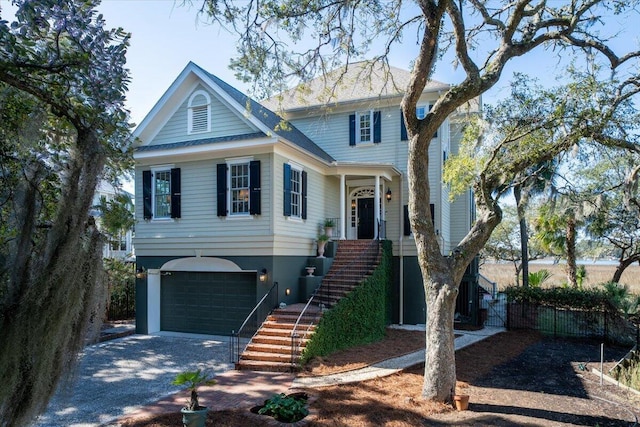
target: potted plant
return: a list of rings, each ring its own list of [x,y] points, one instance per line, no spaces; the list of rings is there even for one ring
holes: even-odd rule
[[[330,238],[333,234],[333,228],[335,227],[335,223],[333,219],[327,219],[324,221],[324,225],[325,233]]]
[[[191,394],[187,406],[181,409],[183,416],[183,423],[184,427],[204,427],[206,420],[208,408],[199,405],[197,388],[202,385],[214,385],[216,381],[200,370],[195,371],[186,371],[178,373],[172,383],[174,385],[181,386],[186,385]]]
[[[324,258],[325,246],[327,242],[328,240],[329,242],[329,236],[325,234],[321,234],[317,239],[318,247],[318,258]]]

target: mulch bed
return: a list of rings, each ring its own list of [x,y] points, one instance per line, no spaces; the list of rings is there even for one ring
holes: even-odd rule
[[[590,372],[592,367],[599,367],[600,344],[596,342],[547,338],[531,332],[511,331],[493,336],[457,352],[456,363],[459,390],[471,395],[469,411],[457,412],[447,405],[435,404],[421,399],[423,366],[416,366],[398,374],[359,383],[335,386],[307,391],[312,397],[312,416],[305,419],[305,426],[414,426],[418,425],[439,426],[510,426],[523,425],[566,426],[574,425],[607,426],[630,426],[640,414],[640,398],[612,385],[600,386],[598,378]],[[424,332],[390,330],[383,341],[336,354],[315,362],[306,374],[330,373],[361,363],[363,358],[377,360],[383,352],[390,357],[424,348]],[[272,420],[256,418],[246,407],[235,410],[210,413],[206,426],[274,425]],[[165,414],[151,419],[125,424],[129,427],[160,427],[181,425],[180,414]],[[605,357],[610,364],[622,357],[628,349],[607,346]]]

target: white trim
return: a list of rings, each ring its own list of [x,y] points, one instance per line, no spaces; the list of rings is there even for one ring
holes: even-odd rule
[[[161,282],[160,269],[147,269],[147,334],[155,333],[161,330],[160,314],[161,298]]]
[[[356,146],[361,145],[373,145],[374,141],[374,110],[363,110],[361,111],[356,111],[355,116],[356,123],[355,130],[355,138]],[[361,137],[362,136],[361,131],[361,122],[360,118],[366,114],[368,114],[369,118],[369,140],[362,140]]]
[[[211,99],[209,94],[205,90],[200,89],[192,93],[188,100],[187,107],[187,135],[195,134],[206,133],[211,131]],[[197,107],[202,107],[206,107],[206,130],[193,131],[193,109]],[[206,103],[203,105],[192,105],[195,98],[201,95],[205,97]]]
[[[302,206],[303,202],[302,183],[302,177],[303,167],[297,163],[289,161],[288,163],[291,168],[291,178],[293,178],[294,171],[297,172],[299,180],[298,181],[298,192],[294,192],[292,184],[291,186],[291,206],[291,214],[286,218],[294,219],[302,221]],[[293,198],[294,194],[298,196],[298,210],[297,214],[293,214]]]
[[[254,156],[246,156],[242,157],[225,158],[226,165],[237,164],[241,164],[248,163],[254,160]]]
[[[250,210],[251,201],[250,198],[251,189],[250,174],[250,162],[252,158],[245,157],[226,160],[227,170],[227,186],[226,193],[228,213],[226,218],[240,218],[251,217]],[[246,186],[247,196],[247,211],[234,213],[233,209],[231,193],[232,193],[232,185],[231,166],[243,166],[246,165],[247,187]]]

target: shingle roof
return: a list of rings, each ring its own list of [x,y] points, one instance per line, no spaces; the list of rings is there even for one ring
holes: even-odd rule
[[[255,133],[209,138],[185,141],[171,143],[142,146],[136,148],[136,152],[143,152],[176,148],[209,144],[213,144],[223,142],[238,141],[251,139],[265,137],[266,135],[262,132],[255,132]]]
[[[403,95],[410,81],[411,72],[392,66],[385,68],[379,63],[372,64],[368,60],[349,64],[348,69],[340,68],[332,71],[325,76],[321,76],[262,102],[269,109],[286,111],[301,108],[337,104],[369,99],[385,98]],[[448,89],[450,85],[433,80],[427,83],[424,91],[429,92]]]
[[[269,109],[255,101],[222,80],[198,66],[194,64],[197,67],[210,78],[223,90],[239,104],[246,107],[248,112],[270,129],[274,133],[289,141],[310,153],[328,162],[336,160],[300,131],[291,124],[287,122],[275,113]]]

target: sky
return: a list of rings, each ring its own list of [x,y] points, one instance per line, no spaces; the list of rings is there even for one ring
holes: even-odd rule
[[[196,8],[187,6],[180,6],[181,1],[165,0],[103,0],[98,9],[104,16],[108,27],[121,27],[132,34],[131,42],[127,56],[127,67],[132,75],[127,98],[127,106],[131,113],[132,122],[138,125],[190,60],[245,93],[248,89],[248,85],[238,82],[228,65],[235,52],[235,40],[227,32],[198,19]],[[484,96],[482,101],[492,103],[508,95],[509,80],[515,71],[527,72],[549,82],[563,68],[556,60],[540,49],[521,58],[517,58],[508,65],[499,84]],[[408,70],[411,60],[415,58],[417,47],[415,41],[407,36],[407,42],[392,51],[391,65]],[[448,83],[457,83],[463,76],[461,70],[453,68],[451,61],[445,59],[438,64],[433,79]],[[3,19],[12,20],[11,6],[8,0],[0,0]],[[620,37],[625,45],[639,44],[637,37]],[[638,13],[628,18],[633,22],[640,22]],[[625,23],[619,22],[620,30],[624,36]],[[193,0],[194,4],[199,5],[199,0]]]

